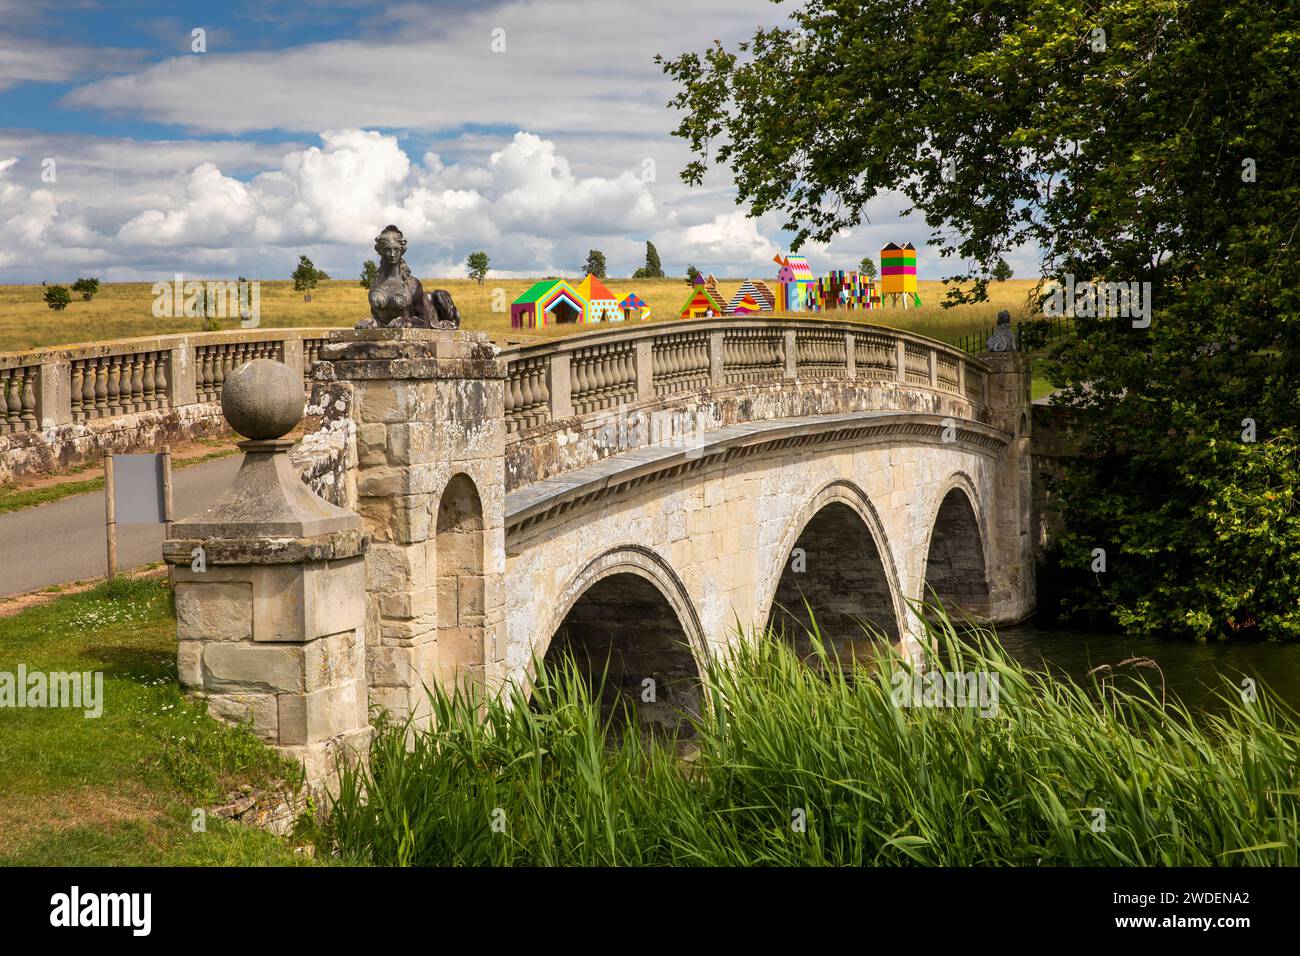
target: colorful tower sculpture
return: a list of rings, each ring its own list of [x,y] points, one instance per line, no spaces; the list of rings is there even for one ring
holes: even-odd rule
[[[919,307],[921,303],[917,289],[915,247],[909,242],[901,246],[891,242],[881,250],[881,276],[880,289],[881,297],[890,296],[895,305],[901,296],[904,308],[908,307],[909,303]]]

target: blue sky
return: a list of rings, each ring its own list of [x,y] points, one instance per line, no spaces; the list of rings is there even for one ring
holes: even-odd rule
[[[673,90],[652,59],[721,40],[731,46],[761,25],[783,22],[787,7],[760,0],[659,0],[376,3],[354,0],[286,3],[0,2],[0,282],[64,281],[86,273],[108,280],[154,280],[180,272],[200,277],[283,277],[303,252],[334,276],[358,272],[380,228],[393,221],[407,233],[411,266],[422,276],[460,276],[467,253],[484,248],[498,275],[578,274],[589,248],[604,250],[612,275],[627,274],[641,264],[646,239],[654,240],[668,271],[684,271],[687,262],[720,275],[768,277],[772,255],[786,247],[779,220],[747,218],[725,169],[712,172],[702,188],[685,188],[677,175],[690,156],[670,132],[679,118],[665,106]],[[890,240],[918,244],[923,278],[943,274],[923,245],[928,232],[918,219],[899,220],[900,198],[882,195],[868,208],[869,223],[825,246],[804,247],[816,271],[849,267]],[[193,30],[203,29],[206,51],[194,52]]]

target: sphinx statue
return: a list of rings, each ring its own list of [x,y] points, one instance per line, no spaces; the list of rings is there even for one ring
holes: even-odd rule
[[[986,349],[991,352],[1016,351],[1016,338],[1011,326],[1010,314],[1006,309],[998,312],[996,328],[987,341]]]
[[[370,317],[356,324],[356,328],[418,328],[457,329],[460,324],[460,315],[449,293],[444,290],[437,290],[431,294],[424,291],[421,282],[413,276],[404,259],[407,243],[401,231],[394,225],[387,225],[376,238],[374,248],[379,257],[379,267],[369,290]]]

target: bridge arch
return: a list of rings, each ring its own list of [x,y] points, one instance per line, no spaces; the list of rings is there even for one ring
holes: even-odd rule
[[[534,660],[550,661],[565,653],[571,654],[593,690],[603,680],[602,715],[608,717],[622,699],[634,702],[643,732],[682,732],[682,715],[699,715],[702,707],[701,675],[707,651],[701,624],[682,581],[656,553],[641,546],[627,545],[605,552],[585,566],[564,591],[561,599],[534,647]]]
[[[937,597],[949,613],[984,618],[990,614],[989,539],[986,520],[974,482],[965,473],[957,472],[939,486],[931,502],[929,530],[924,547],[917,553],[921,560],[915,580],[922,582],[919,598],[930,603]]]
[[[822,487],[790,523],[778,552],[778,563],[770,572],[764,591],[768,628],[783,628],[800,652],[808,652],[806,596],[824,640],[851,654],[853,646],[844,643],[868,640],[861,623],[871,624],[883,632],[892,644],[898,645],[904,633],[903,606],[896,567],[883,522],[868,496],[851,481],[837,480]]]

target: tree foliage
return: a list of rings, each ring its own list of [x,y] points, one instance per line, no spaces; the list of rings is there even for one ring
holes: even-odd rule
[[[467,268],[469,277],[482,285],[488,273],[490,260],[488,254],[483,251],[477,251],[469,254],[467,258]]]
[[[658,252],[652,241],[646,241],[645,265],[633,272],[633,278],[663,278],[665,274],[662,268]]]
[[[363,288],[370,289],[377,276],[378,268],[377,263],[373,260],[365,260],[360,277],[359,283]]]
[[[84,301],[91,301],[94,295],[98,292],[100,283],[97,278],[89,277],[80,277],[71,285],[71,292],[80,293]]]
[[[601,250],[591,249],[583,268],[587,274],[603,279],[606,278],[606,258]]]
[[[687,113],[677,132],[697,153],[682,178],[698,185],[711,164],[730,166],[741,200],[756,215],[780,213],[797,246],[861,224],[868,201],[886,190],[900,191],[929,226],[931,243],[950,264],[949,304],[987,299],[987,278],[1010,250],[1038,246],[1044,278],[1149,283],[1154,312],[1148,327],[1119,316],[1075,317],[1076,334],[1057,346],[1046,370],[1080,434],[1084,456],[1067,470],[1059,490],[1066,525],[1059,558],[1081,581],[1062,598],[1066,611],[1103,613],[1133,632],[1210,636],[1254,629],[1273,636],[1300,637],[1300,535],[1295,407],[1300,391],[1300,28],[1293,2],[1199,4],[1190,0],[1105,0],[1085,5],[1058,0],[805,1],[786,28],[760,29],[734,52],[719,44],[660,62],[679,87],[672,104]],[[1108,552],[1107,573],[1087,573],[1096,547]],[[1250,419],[1257,440],[1243,440]]]
[[[991,278],[996,281],[1003,282],[1013,278],[1013,271],[1005,259],[999,259],[995,265],[991,273]]]
[[[862,275],[872,279],[877,278],[877,267],[874,258],[867,256],[861,259],[859,266],[859,271]]]
[[[65,309],[73,300],[67,287],[60,285],[46,286],[43,297],[49,309],[60,311]]]
[[[329,278],[324,272],[317,270],[311,260],[305,255],[301,255],[299,262],[291,277],[294,284],[294,290],[300,292],[308,292],[315,288],[320,280]]]

